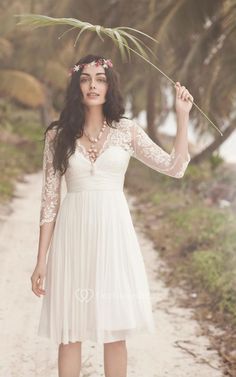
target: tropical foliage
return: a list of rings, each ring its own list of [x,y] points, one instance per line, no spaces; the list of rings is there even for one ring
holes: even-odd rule
[[[55,18],[71,18],[78,19],[93,25],[104,25],[107,29],[125,25],[149,35],[160,43],[154,43],[137,34],[136,38],[145,42],[142,46],[151,57],[151,53],[146,47],[152,48],[153,63],[175,80],[179,81],[189,89],[196,103],[223,132],[223,137],[216,131],[194,106],[191,112],[191,117],[196,131],[201,137],[210,136],[212,141],[200,154],[193,157],[192,161],[199,162],[203,159],[209,158],[232,133],[236,128],[234,105],[235,99],[236,77],[234,73],[235,59],[235,36],[236,0],[228,0],[224,2],[217,0],[198,1],[190,0],[169,1],[145,0],[138,3],[134,1],[129,2],[109,0],[95,3],[91,0],[86,1],[64,0],[59,3],[43,1],[39,3],[9,0],[1,3],[0,22],[1,40],[0,66],[3,74],[11,71],[18,76],[13,89],[6,90],[4,80],[0,80],[0,93],[30,107],[35,106],[45,113],[53,113],[50,107],[60,110],[68,75],[68,68],[82,55],[90,52],[103,54],[112,58],[120,73],[123,93],[130,105],[133,117],[146,110],[149,135],[158,142],[158,129],[174,105],[168,101],[168,91],[173,89],[171,83],[139,57],[132,54],[131,61],[125,60],[125,48],[122,57],[111,38],[106,38],[106,44],[93,32],[83,32],[80,36],[78,43],[74,45],[79,30],[73,29],[67,34],[68,27],[61,25],[56,28],[44,28],[33,30],[29,27],[15,25],[20,20],[13,16],[19,14],[33,13]],[[30,97],[26,97],[29,90],[30,81],[35,84]],[[117,44],[122,40],[125,45],[125,40],[117,36]],[[65,32],[63,38],[57,38]],[[50,117],[45,116],[46,123]],[[21,71],[28,75],[20,75]],[[9,78],[11,83],[15,81]]]

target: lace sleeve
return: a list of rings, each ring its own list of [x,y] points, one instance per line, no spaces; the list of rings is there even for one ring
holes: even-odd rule
[[[149,167],[157,171],[170,176],[177,178],[182,178],[184,174],[190,160],[190,155],[188,151],[184,147],[180,153],[176,153],[174,146],[170,154],[165,151],[151,139],[145,131],[144,131],[135,121],[132,126],[132,146],[133,152],[132,156],[134,157]]]
[[[58,211],[59,210],[61,193],[61,174],[58,169],[54,175],[53,160],[53,144],[54,130],[50,130],[46,132],[44,148],[43,157],[43,171],[42,188],[41,197],[40,220],[40,226],[46,222],[55,222]]]

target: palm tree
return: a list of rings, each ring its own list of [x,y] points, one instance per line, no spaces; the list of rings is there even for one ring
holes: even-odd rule
[[[51,2],[37,4],[35,11],[58,17],[69,16],[86,20],[94,24],[104,24],[108,27],[115,27],[121,25],[128,25],[144,32],[159,40],[159,44],[154,46],[153,51],[158,59],[154,62],[170,75],[190,89],[196,101],[213,120],[224,132],[224,136],[215,136],[211,127],[207,127],[202,115],[193,108],[191,113],[196,131],[202,137],[210,132],[215,139],[202,155],[193,157],[192,162],[197,161],[210,156],[234,130],[233,121],[233,104],[235,93],[234,59],[232,55],[235,30],[234,26],[235,16],[235,0],[227,0],[223,6],[220,0],[211,0],[203,1],[185,0],[162,2],[155,0],[146,0],[145,5],[146,13],[144,18],[143,8],[144,3],[107,0],[99,4],[99,11],[92,0],[84,2],[75,0],[64,0],[59,3]],[[148,134],[161,145],[156,131],[163,122],[171,108],[167,107],[166,87],[167,83],[157,72],[149,67],[135,55],[130,62],[125,63],[121,61],[118,50],[112,42],[106,39],[106,44],[99,40],[94,33],[84,33],[75,49],[72,42],[76,32],[72,30],[72,36],[68,34],[59,41],[58,35],[67,30],[64,26],[31,32],[27,29],[16,30],[15,25],[8,26],[5,22],[7,32],[3,33],[3,42],[0,38],[0,45],[5,43],[5,54],[11,50],[11,56],[6,59],[0,55],[0,65],[2,70],[10,69],[14,71],[23,72],[35,78],[42,87],[47,106],[39,104],[45,124],[48,123],[48,115],[53,107],[60,107],[65,86],[67,80],[68,68],[80,56],[88,52],[98,53],[111,57],[119,69],[121,79],[122,89],[126,99],[131,99],[133,115],[137,116],[140,111],[147,110]],[[17,85],[11,92],[9,96],[16,96]],[[22,91],[18,96],[18,100],[25,98]],[[24,6],[23,14],[28,11]],[[21,79],[25,80],[26,76],[22,75]],[[135,62],[135,73],[133,68]]]
[[[168,2],[159,15],[159,25],[157,34],[152,33],[161,43],[157,48],[162,61],[165,59],[167,71],[185,86],[191,89],[192,94],[204,111],[209,114],[213,121],[218,124],[223,132],[223,137],[216,134],[209,146],[192,158],[192,162],[199,162],[209,157],[232,133],[235,129],[234,117],[235,83],[236,78],[234,72],[235,60],[233,52],[235,48],[233,42],[235,35],[236,4],[234,0],[230,0],[226,2],[210,1],[199,2],[182,0],[177,2]],[[206,127],[205,119],[194,109],[191,113],[196,130],[202,138],[207,133],[213,130]],[[170,47],[165,50],[165,46],[172,46]],[[178,38],[175,37],[178,30]],[[156,100],[152,96],[152,101]]]

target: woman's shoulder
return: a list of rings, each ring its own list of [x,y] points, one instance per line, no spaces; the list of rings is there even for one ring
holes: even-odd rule
[[[126,117],[121,117],[118,123],[120,129],[125,130],[127,130],[133,127],[135,123],[134,119]]]
[[[46,128],[45,132],[45,136],[49,138],[51,140],[53,140],[59,131],[58,125],[56,124],[51,124]]]

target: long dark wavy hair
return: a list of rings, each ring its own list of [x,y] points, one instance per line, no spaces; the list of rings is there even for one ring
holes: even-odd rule
[[[76,144],[76,139],[83,135],[83,131],[85,119],[85,113],[84,104],[82,103],[83,95],[80,86],[80,76],[83,69],[71,73],[71,79],[67,87],[64,103],[64,107],[60,114],[59,119],[50,123],[44,133],[44,139],[45,141],[47,131],[53,128],[56,132],[52,142],[54,154],[53,163],[54,171],[59,170],[63,176],[68,166],[68,158],[75,152]],[[109,66],[108,68],[105,68],[105,74],[107,78],[108,88],[106,95],[106,100],[103,106],[103,113],[108,125],[113,128],[112,121],[119,121],[124,113],[125,109],[124,108],[123,99],[120,90],[120,77],[118,72],[114,68]],[[99,59],[106,59],[102,56],[90,54],[80,59],[76,64],[86,64]]]

